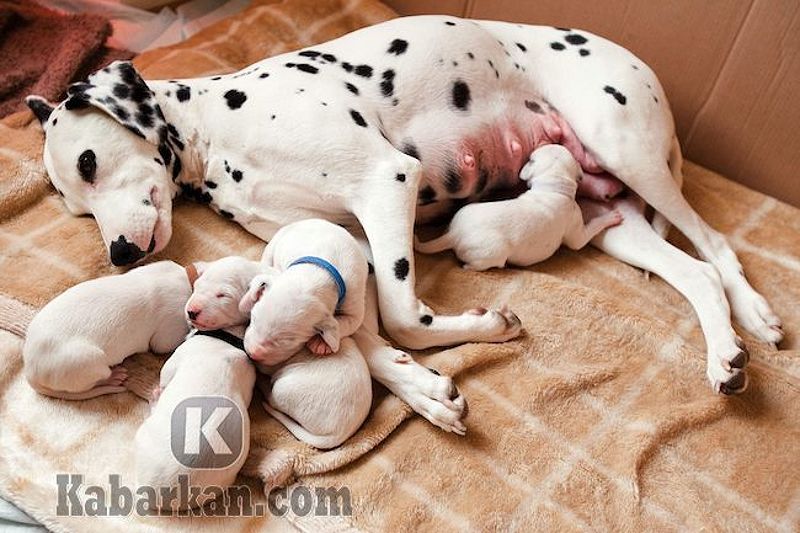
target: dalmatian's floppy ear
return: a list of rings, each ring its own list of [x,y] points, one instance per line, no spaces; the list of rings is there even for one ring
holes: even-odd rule
[[[54,106],[41,96],[35,95],[26,96],[25,102],[32,111],[43,127],[54,109]]]
[[[87,108],[91,105],[102,110],[138,136],[156,145],[162,142],[158,131],[163,128],[165,137],[167,132],[166,122],[160,108],[156,102],[153,93],[129,61],[117,61],[89,76],[86,82],[72,84],[67,91],[68,97],[65,103],[66,110],[78,110]]]
[[[64,105],[67,110],[80,110],[92,106],[105,112],[133,133],[158,147],[166,167],[172,165],[173,179],[179,174],[181,166],[175,147],[183,151],[184,145],[177,130],[168,124],[152,91],[129,61],[116,61],[89,76],[86,82],[76,83],[69,87]]]

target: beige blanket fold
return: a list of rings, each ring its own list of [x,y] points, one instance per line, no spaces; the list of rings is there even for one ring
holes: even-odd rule
[[[452,255],[417,256],[418,292],[435,310],[454,313],[470,307],[508,304],[522,319],[527,334],[505,344],[472,344],[414,354],[422,364],[453,376],[469,403],[466,437],[442,433],[377,384],[372,414],[360,431],[340,448],[322,452],[298,442],[254,401],[250,408],[252,452],[240,478],[264,505],[261,480],[298,486],[347,488],[351,498],[352,516],[306,516],[215,518],[57,516],[57,473],[82,474],[85,484],[108,485],[110,472],[132,485],[131,443],[137,428],[148,412],[146,397],[165,359],[144,353],[127,360],[133,392],[73,403],[38,396],[23,379],[20,350],[25,327],[33,313],[55,295],[78,282],[119,271],[110,266],[96,225],[90,217],[72,217],[47,181],[41,161],[42,134],[29,112],[22,112],[0,121],[0,352],[0,493],[55,531],[213,531],[292,530],[318,531],[619,530],[692,530],[797,531],[800,524],[800,211],[687,162],[685,194],[703,218],[729,237],[753,285],[764,294],[784,320],[787,339],[778,352],[740,331],[752,354],[750,389],[741,397],[714,396],[705,378],[704,342],[693,309],[673,288],[593,249],[559,251],[552,259],[533,267],[476,273],[462,270]],[[394,17],[393,12],[375,0],[290,0],[259,3],[175,46],[143,54],[134,61],[146,78],[173,78],[231,72],[266,56],[330,39],[354,29]],[[159,257],[185,263],[236,254],[257,258],[265,244],[205,207],[179,199],[174,208],[174,237]],[[672,242],[693,253],[685,239],[673,231]]]

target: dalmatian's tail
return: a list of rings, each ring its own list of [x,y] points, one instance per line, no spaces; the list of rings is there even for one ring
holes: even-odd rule
[[[283,425],[298,439],[318,449],[330,449],[340,445],[350,436],[348,435],[319,435],[312,433],[304,428],[295,420],[270,406],[265,400],[262,404],[263,408]]]
[[[416,251],[426,254],[431,254],[436,253],[450,249],[454,244],[450,235],[449,232],[437,238],[426,242],[420,241],[415,235],[414,240],[414,246]]]

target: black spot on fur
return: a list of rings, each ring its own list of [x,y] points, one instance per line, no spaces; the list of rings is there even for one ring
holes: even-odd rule
[[[403,281],[406,279],[409,273],[410,265],[408,260],[404,257],[396,261],[394,267],[394,273],[397,280]]]
[[[221,79],[221,76],[216,76],[210,79],[213,81],[217,81]]]
[[[172,152],[167,146],[167,145],[162,143],[158,147],[158,151],[162,158],[165,162],[165,165],[170,165],[172,157]]]
[[[238,170],[234,170],[231,172],[231,176],[234,181],[238,183],[239,181],[240,183],[243,178],[243,173],[242,171],[237,169]]]
[[[659,102],[658,98],[654,95],[653,96],[654,102],[657,103]]]
[[[452,104],[458,109],[464,111],[468,110],[471,98],[469,86],[463,80],[458,80],[453,84],[452,91]]]
[[[475,57],[473,53],[471,52],[467,52],[467,54],[468,58],[474,60]]]
[[[52,126],[55,126],[57,124],[58,120],[57,118],[54,118],[52,122]]]
[[[137,112],[135,116],[136,120],[138,124],[145,128],[149,128],[153,127],[154,123],[152,115],[148,115],[141,112]]]
[[[403,153],[412,157],[418,160],[422,160],[421,159],[417,146],[409,141],[404,143],[400,149]]]
[[[489,65],[493,70],[495,74],[496,78],[498,78],[499,80],[500,75],[492,60],[487,60]]]
[[[395,179],[400,182],[405,182],[406,179],[406,175],[403,173],[398,173],[397,175],[396,173]]]
[[[356,95],[359,95],[359,91],[357,87],[351,83],[347,82],[345,84],[347,90]]]
[[[627,100],[625,96],[613,87],[609,86],[605,86],[604,89],[605,92],[612,95],[617,102],[622,105],[625,105]]]
[[[567,34],[564,39],[567,43],[574,45],[580,45],[585,44],[588,40],[583,36],[579,34]]]
[[[394,39],[391,43],[390,47],[386,52],[390,54],[394,54],[398,56],[406,52],[408,46],[408,42],[404,40],[400,39]]]
[[[150,98],[151,92],[144,83],[144,82],[140,80],[140,83],[133,85],[131,96],[132,100],[137,103],[141,103]]]
[[[176,155],[174,159],[172,171],[172,180],[175,181],[179,175],[182,169],[182,164],[180,158]],[[210,194],[209,197],[210,199]]]
[[[220,209],[219,212],[222,216],[228,219],[233,219],[234,217],[233,213],[230,212],[222,209]]]
[[[633,64],[631,65],[634,70],[639,70],[639,67],[637,65],[633,65]]]
[[[590,55],[590,50],[583,48],[582,47],[579,51],[580,56],[584,57]]]
[[[354,68],[353,65],[347,62],[342,62],[341,65],[343,69],[347,72],[352,72]]]
[[[246,94],[240,91],[234,89],[230,89],[224,94],[228,107],[233,110],[241,108],[241,107],[247,98]]]
[[[65,101],[64,105],[65,109],[70,110],[76,110],[85,109],[89,106],[89,102],[88,97],[84,94],[75,94]]]
[[[522,52],[526,52],[527,51],[527,47],[526,47],[522,44],[517,42],[516,45]]]
[[[350,113],[350,114],[354,122],[359,126],[367,128],[367,124],[363,117],[359,112],[352,109],[351,108]]]
[[[431,186],[427,186],[419,191],[418,195],[419,205],[427,205],[432,203],[436,201],[436,192]]]
[[[571,28],[561,27],[553,27],[556,29],[560,31],[563,31],[568,32],[572,31]]]
[[[180,186],[182,194],[187,197],[199,203],[208,205],[213,199],[210,193],[201,189],[186,183],[181,183]]]
[[[217,188],[217,183],[214,182],[209,180],[206,180],[204,183],[208,188],[213,189]]]
[[[424,325],[429,326],[431,325],[433,321],[433,317],[427,314],[420,317],[420,322]],[[438,376],[438,373],[433,370],[430,371],[435,372]]]
[[[561,51],[565,49],[566,47],[565,45],[559,42],[552,42],[551,41],[550,46],[553,50]]]
[[[317,74],[319,70],[318,68],[312,65],[301,63],[302,64],[298,64],[296,68],[301,71],[304,72],[311,74]]]
[[[531,101],[527,100],[525,102],[525,107],[531,111],[538,114],[544,114],[544,111],[539,103],[535,101]]]
[[[455,26],[456,24],[455,22],[449,21],[445,21],[445,24],[449,26]]]
[[[154,161],[158,164],[163,166],[164,164],[162,160],[158,158],[154,158]]]
[[[118,105],[111,106],[112,113],[118,118],[123,121],[128,120],[129,116],[128,111],[124,108]]]
[[[355,74],[359,76],[367,78],[371,78],[373,71],[372,67],[365,65],[358,65],[354,70]]]
[[[322,54],[321,58],[330,63],[335,63],[337,60],[335,56],[333,54],[325,53],[326,54]]]
[[[127,99],[130,95],[130,90],[129,86],[122,84],[115,84],[113,90],[113,94],[118,98],[123,99]]]
[[[368,273],[369,275],[373,275],[375,271],[374,269],[374,265],[370,262],[368,262]]]
[[[301,51],[298,55],[305,57],[314,58],[318,57],[321,53],[317,51],[309,50],[305,51]]]
[[[143,134],[139,128],[130,124],[124,124],[125,127],[130,131],[139,137],[143,139],[146,139],[145,135]]]
[[[458,171],[454,168],[450,168],[446,174],[444,183],[446,190],[452,194],[457,192],[461,189],[462,185],[461,177]]]
[[[270,74],[266,72],[259,74],[259,78],[262,79],[269,77]]]
[[[191,96],[191,87],[183,85],[176,91],[176,96],[179,102],[183,102],[188,101]]]
[[[381,91],[384,97],[388,97],[392,96],[394,89],[394,80],[395,74],[394,70],[389,69],[383,72],[382,77],[382,82],[380,83]]]

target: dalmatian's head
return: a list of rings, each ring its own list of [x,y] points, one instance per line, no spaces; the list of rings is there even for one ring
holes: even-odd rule
[[[153,93],[129,62],[117,61],[90,76],[87,81],[70,86],[65,100],[55,106],[39,96],[29,96],[25,101],[39,120],[45,132],[44,163],[53,185],[63,197],[68,209],[75,215],[92,215],[97,222],[112,263],[116,265],[132,264],[149,254],[162,250],[171,237],[171,217],[172,199],[178,191],[174,182],[182,166],[177,152],[184,146],[176,129],[168,125]]]

